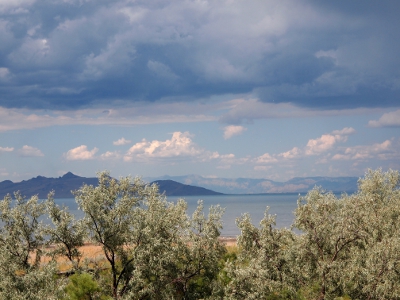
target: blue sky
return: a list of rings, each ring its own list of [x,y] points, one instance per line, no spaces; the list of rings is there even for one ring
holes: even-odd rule
[[[18,181],[37,176],[58,177],[69,171],[82,176],[95,176],[96,172],[107,169],[114,176],[138,175],[146,177],[194,174],[212,177],[242,177],[265,178],[283,181],[298,176],[362,176],[368,168],[400,169],[400,34],[400,1],[300,1],[296,0],[268,1],[226,1],[178,0],[172,1],[84,0],[1,0],[0,5],[0,179]]]

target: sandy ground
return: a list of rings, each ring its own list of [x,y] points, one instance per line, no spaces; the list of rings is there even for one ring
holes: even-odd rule
[[[80,251],[83,255],[82,263],[85,258],[90,259],[93,263],[91,264],[96,264],[100,265],[104,264],[105,258],[101,246],[90,243],[86,243],[85,245],[79,248]],[[71,268],[71,263],[65,258],[58,258],[57,261],[59,268],[61,272],[69,271]],[[230,248],[236,246],[236,238],[232,237],[220,237],[219,239],[221,243],[223,243],[226,247]],[[42,263],[48,263],[51,259],[48,257],[42,257]],[[34,259],[34,254],[31,258]]]
[[[101,246],[96,245],[89,243],[88,243],[79,249],[82,253],[84,258],[85,257],[96,258],[102,257],[104,256],[102,251]],[[232,246],[236,246],[236,238],[232,237],[220,237],[219,239],[221,243],[222,243],[226,246],[230,247]]]
[[[220,237],[219,240],[226,246],[230,247],[235,246],[237,245],[237,241],[236,238],[232,237]]]

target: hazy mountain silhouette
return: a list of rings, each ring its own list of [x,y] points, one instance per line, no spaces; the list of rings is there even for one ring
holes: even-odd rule
[[[222,195],[222,193],[217,192],[201,187],[183,184],[172,180],[158,180],[156,181],[152,182],[158,184],[160,193],[165,193],[166,196],[185,196],[210,195]]]
[[[210,178],[197,175],[173,176],[166,175],[161,177],[145,178],[146,181],[165,180],[172,180],[184,184],[198,186],[225,194],[249,194],[272,193],[304,193],[310,190],[316,186],[318,186],[328,191],[339,192],[346,192],[351,193],[357,190],[358,177],[325,177],[321,176],[317,177],[297,177],[284,182],[279,182],[268,179],[240,178]]]
[[[95,178],[91,178],[81,177],[76,175],[70,172],[69,172],[61,177],[55,178],[49,178],[41,176],[36,177],[28,180],[15,183],[9,180],[4,181],[0,183],[0,197],[3,198],[7,194],[13,195],[14,192],[19,191],[23,196],[30,197],[37,194],[40,198],[46,198],[49,192],[53,190],[55,191],[55,198],[69,198],[73,197],[71,191],[79,189],[83,184],[94,185],[98,185],[98,179],[94,177]]]
[[[69,172],[61,177],[55,178],[49,178],[41,176],[15,183],[9,180],[6,180],[0,183],[0,195],[1,199],[8,194],[13,195],[14,192],[19,191],[23,196],[30,197],[34,195],[38,195],[42,199],[47,197],[48,193],[54,190],[55,192],[55,198],[69,198],[73,197],[71,191],[79,189],[84,184],[97,186],[99,180],[95,177],[91,178],[81,177]],[[211,195],[222,194],[217,192],[200,187],[183,184],[170,180],[161,180],[155,182],[159,185],[160,193],[164,193],[168,196]]]

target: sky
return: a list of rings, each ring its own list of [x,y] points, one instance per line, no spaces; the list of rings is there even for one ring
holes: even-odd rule
[[[194,174],[206,177],[244,178],[264,178],[280,181],[307,176],[363,176],[367,169],[400,170],[400,1],[339,0],[335,1],[289,0],[272,1],[266,0],[173,0],[0,0],[0,181],[8,179],[16,182],[38,176],[58,177],[69,171],[81,176],[94,177],[98,171],[109,170],[112,176],[136,176],[151,177]]]

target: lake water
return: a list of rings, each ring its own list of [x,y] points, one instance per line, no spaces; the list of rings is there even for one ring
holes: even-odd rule
[[[240,232],[236,225],[235,220],[244,213],[249,213],[252,219],[253,224],[258,225],[264,215],[266,207],[270,207],[269,214],[276,214],[276,224],[278,228],[288,227],[292,224],[294,216],[293,213],[297,206],[298,194],[270,194],[266,195],[228,195],[206,196],[167,197],[168,202],[175,202],[179,199],[183,198],[188,203],[188,214],[191,215],[196,208],[199,199],[203,200],[204,210],[207,214],[209,206],[218,204],[226,210],[222,218],[223,225],[222,236],[238,236]],[[56,199],[55,202],[60,205],[65,204],[70,210],[77,218],[83,217],[83,213],[77,209],[77,205],[74,198],[66,198],[62,199]]]

